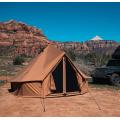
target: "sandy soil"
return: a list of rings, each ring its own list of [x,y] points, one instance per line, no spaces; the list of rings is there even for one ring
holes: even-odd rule
[[[105,88],[100,88],[90,87],[90,91],[92,92],[82,95],[80,95],[67,97],[49,98],[45,99],[45,102],[46,112],[43,112],[42,100],[39,98],[26,98],[15,96],[8,92],[8,89],[10,85],[8,83],[0,87],[0,116],[120,116],[120,90],[116,90]],[[101,109],[99,109],[95,101],[95,99],[99,105]],[[90,93],[92,93],[93,98]]]

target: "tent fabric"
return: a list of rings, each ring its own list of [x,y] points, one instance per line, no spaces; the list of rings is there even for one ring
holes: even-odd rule
[[[15,86],[21,86],[19,87],[15,90],[14,94],[17,95],[22,96],[20,95],[25,96],[43,96],[41,95],[42,93],[41,94],[42,87],[41,82],[32,82],[20,83],[16,82],[18,83],[11,83]]]
[[[17,75],[13,78],[10,80],[11,84],[11,89],[13,89],[15,95],[26,96],[37,96],[44,97],[55,92],[67,92],[80,91],[81,94],[88,92],[87,76],[75,67],[75,66],[72,61],[65,53],[65,52],[60,50],[52,45],[48,45],[48,47],[39,55],[32,61],[31,61],[29,65]],[[66,60],[63,62],[64,58]],[[64,63],[65,65],[65,66],[63,65]],[[66,74],[63,73],[66,72]]]
[[[32,81],[40,81],[44,80],[44,79],[49,72],[53,67],[65,53],[64,52],[59,50],[60,49],[53,49],[55,48],[50,46],[52,45],[49,45],[45,50],[45,51],[38,56],[23,72],[22,70],[22,73],[18,75],[10,81],[17,82]],[[49,54],[50,53],[52,54]]]

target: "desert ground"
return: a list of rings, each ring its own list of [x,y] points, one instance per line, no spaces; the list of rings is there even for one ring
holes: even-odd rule
[[[0,86],[0,116],[120,116],[120,89],[116,89],[112,87],[98,87],[94,85],[89,85],[89,90],[90,92],[83,95],[79,95],[66,97],[58,97],[46,98],[44,102],[45,102],[45,113],[43,110],[43,100],[39,98],[31,98],[19,97],[12,94],[8,92],[9,87],[10,89],[10,84],[8,83],[5,84]]]

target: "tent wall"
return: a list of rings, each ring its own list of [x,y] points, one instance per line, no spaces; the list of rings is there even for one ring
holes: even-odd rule
[[[41,82],[26,82],[28,83],[24,83],[22,86],[22,93],[24,96],[28,96],[26,95],[31,96],[41,96],[42,86]]]
[[[13,87],[14,86],[20,86],[15,88],[17,89],[15,91],[14,89],[14,94],[17,95],[30,96],[41,96],[42,86],[41,82],[25,82],[23,83],[11,83]]]
[[[78,73],[77,72],[77,77],[80,90],[80,93],[83,94],[88,92],[88,81],[87,81]]]
[[[49,74],[43,82],[42,85],[42,89],[41,94],[42,92],[42,97],[44,97],[49,94],[51,93],[50,87],[50,83],[51,75]]]
[[[84,94],[88,92],[88,82],[86,81],[84,81],[82,87],[81,88],[81,92],[79,93]]]

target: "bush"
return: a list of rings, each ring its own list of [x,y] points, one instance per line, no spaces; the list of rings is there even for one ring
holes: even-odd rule
[[[65,50],[65,51],[70,58],[74,61],[76,60],[76,56],[74,50],[72,49],[69,49]]]
[[[16,56],[14,60],[13,58],[13,64],[16,65],[20,65],[25,61],[23,57],[19,56]]]
[[[107,64],[107,63],[111,56],[109,55],[107,55],[103,53],[90,53],[85,56],[85,57],[89,62],[94,63],[92,64],[96,66],[94,67],[100,67]]]

